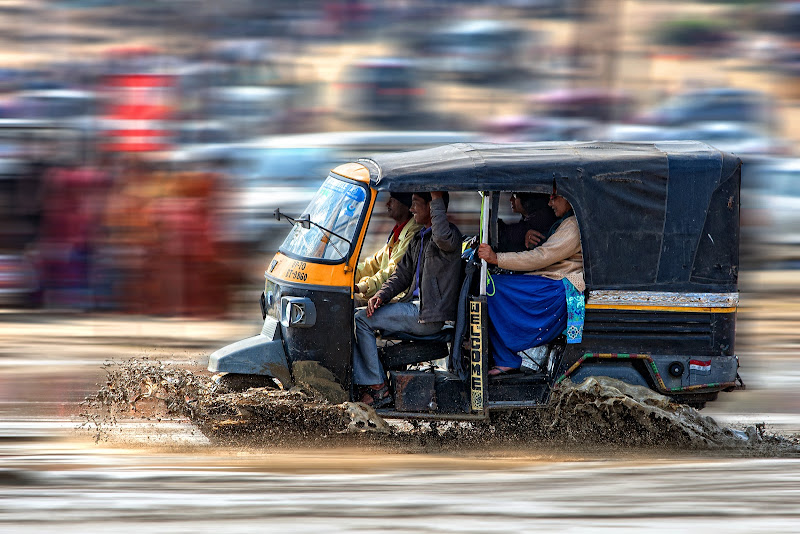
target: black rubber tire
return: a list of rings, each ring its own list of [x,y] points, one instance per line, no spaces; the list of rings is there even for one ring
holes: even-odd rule
[[[218,386],[226,390],[234,392],[240,392],[252,388],[265,387],[276,388],[277,386],[272,378],[267,376],[250,374],[225,373],[213,377]]]

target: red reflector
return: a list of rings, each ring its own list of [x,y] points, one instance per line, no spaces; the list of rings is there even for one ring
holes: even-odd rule
[[[112,120],[150,120],[163,119],[168,118],[174,109],[168,106],[146,105],[117,105],[111,107],[106,118]]]
[[[171,148],[170,144],[162,143],[130,142],[132,143],[122,142],[117,143],[106,143],[101,145],[101,149],[106,151],[125,152],[133,152],[156,151],[167,150]]]
[[[144,129],[132,129],[130,130],[116,130],[106,131],[104,135],[111,137],[162,137],[168,135],[168,131],[152,129],[148,130]]]
[[[145,74],[126,74],[128,75],[110,76],[108,79],[108,85],[116,87],[166,87],[174,85],[173,78],[169,76]]]

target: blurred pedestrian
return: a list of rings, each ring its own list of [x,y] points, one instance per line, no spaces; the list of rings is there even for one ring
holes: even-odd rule
[[[97,233],[101,225],[105,190],[108,185],[108,176],[95,167],[70,164],[52,169],[45,178],[44,199],[41,235],[37,246],[40,265],[40,275],[45,305],[83,309],[91,308],[93,304],[90,279],[91,262],[97,241]]]

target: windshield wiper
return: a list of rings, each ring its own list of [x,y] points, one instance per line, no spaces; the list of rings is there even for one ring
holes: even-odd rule
[[[274,216],[276,220],[281,220],[281,218],[287,219],[293,226],[299,223],[303,228],[308,229],[313,225],[326,233],[334,236],[344,241],[351,247],[352,243],[350,240],[331,230],[310,220],[310,216],[308,215],[298,218],[294,218],[281,212],[279,208],[274,209]],[[332,243],[329,244],[343,257],[346,256]]]

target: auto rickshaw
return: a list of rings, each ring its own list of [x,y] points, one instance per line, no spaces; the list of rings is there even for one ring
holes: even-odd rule
[[[549,344],[539,369],[495,379],[488,376],[491,354],[487,333],[487,265],[467,250],[457,319],[437,334],[423,338],[399,335],[382,346],[382,357],[395,396],[395,407],[377,412],[389,417],[444,419],[482,419],[493,411],[535,407],[546,404],[552,391],[568,378],[577,383],[590,376],[606,376],[651,389],[698,408],[722,392],[742,388],[735,348],[735,322],[738,299],[740,159],[700,142],[623,143],[582,142],[578,143],[454,144],[428,149],[372,156],[333,168],[303,214],[295,219],[276,211],[276,217],[289,219],[293,227],[267,268],[261,302],[263,327],[259,334],[212,353],[208,368],[211,372],[272,377],[285,386],[291,384],[293,363],[313,359],[329,370],[354,399],[351,375],[353,338],[354,274],[369,225],[375,222],[374,207],[378,193],[444,190],[474,194],[480,226],[479,242],[495,242],[500,193],[514,192],[552,193],[553,185],[572,204],[580,228],[586,288],[584,329],[581,343],[568,345],[562,336]]]

